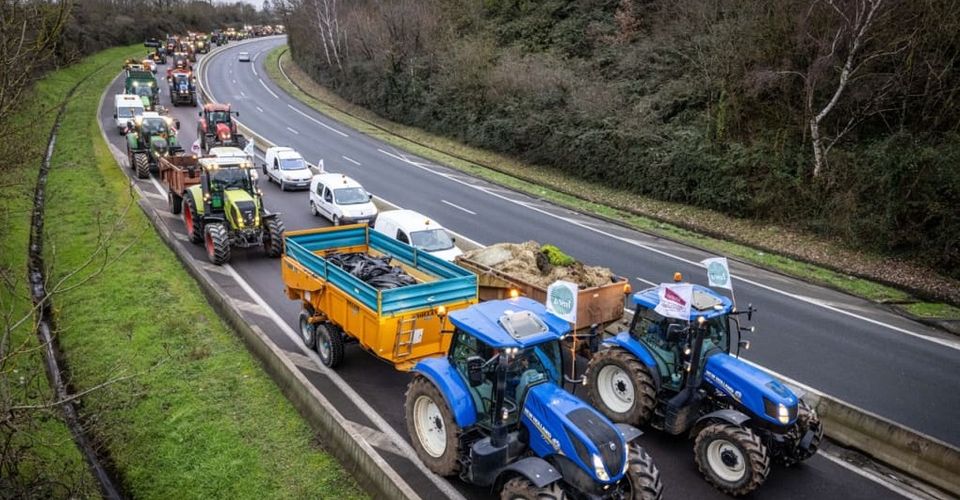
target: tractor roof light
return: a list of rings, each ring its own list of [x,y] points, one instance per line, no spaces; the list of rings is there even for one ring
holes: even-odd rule
[[[683,281],[683,277],[681,273],[679,272],[675,272],[674,275],[673,280],[678,283]]]
[[[446,307],[442,305],[436,307],[435,311],[437,316],[441,317],[441,318],[446,315]]]
[[[625,283],[623,288],[623,292],[625,295],[629,295],[632,291],[632,287],[629,283]]]

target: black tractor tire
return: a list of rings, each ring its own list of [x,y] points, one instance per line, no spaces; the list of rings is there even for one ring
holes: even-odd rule
[[[696,464],[706,480],[719,490],[731,496],[742,496],[755,490],[764,483],[770,471],[770,457],[767,449],[756,434],[749,429],[723,422],[711,424],[700,431],[696,438],[694,448]]]
[[[168,207],[171,213],[177,215],[181,213],[183,201],[182,198],[171,190],[168,190]]]
[[[501,500],[513,500],[517,499],[532,500],[566,500],[566,495],[558,480],[548,485],[539,488],[527,478],[522,476],[517,476],[507,481],[501,490],[500,495]]]
[[[343,335],[338,327],[329,322],[314,324],[315,336],[315,346],[318,354],[324,365],[332,369],[336,368],[342,363],[344,356],[344,348]]]
[[[282,220],[276,217],[272,217],[265,221],[265,233],[263,242],[266,255],[271,258],[277,258],[282,254],[283,248],[283,235],[285,228]]]
[[[628,460],[629,464],[625,478],[630,482],[633,500],[659,500],[662,496],[663,488],[659,470],[652,458],[643,447],[636,443],[630,443],[628,451]]]
[[[300,312],[299,321],[299,330],[301,339],[306,347],[312,350],[316,348],[316,325],[311,323],[310,320],[314,314],[305,309]]]
[[[460,467],[460,438],[461,430],[455,420],[447,402],[442,394],[430,380],[421,375],[416,375],[409,384],[405,396],[404,409],[407,429],[413,447],[421,461],[433,472],[441,476],[451,476],[456,474]],[[422,412],[427,410],[430,404],[435,405],[438,414],[430,424],[430,428],[424,428],[423,433],[429,432],[442,433],[445,443],[443,450],[436,450],[432,453],[427,451],[423,443],[424,438],[419,430],[423,422],[418,422],[415,414],[418,409],[418,400]]]
[[[588,398],[593,406],[614,422],[636,425],[646,424],[653,415],[656,404],[656,391],[654,381],[646,365],[627,350],[615,346],[599,352],[590,359],[586,373]],[[630,404],[626,409],[613,408],[604,399],[604,394],[609,398],[624,398],[619,401],[622,405]]]
[[[795,448],[791,450],[787,450],[777,456],[777,462],[787,467],[793,466],[810,458],[816,453],[822,440],[823,432],[823,428],[822,423],[816,410],[808,405],[801,399],[799,402],[797,420],[795,424],[798,435],[798,439],[802,440],[808,430],[812,430],[814,433],[813,438],[808,448],[804,449],[799,446],[799,441]]]
[[[231,250],[228,233],[223,224],[219,223],[207,224],[204,229],[205,237],[205,247],[208,259],[212,263],[216,265],[221,265],[229,262],[231,255]]]
[[[138,178],[143,179],[149,178],[150,176],[149,153],[134,153],[134,165],[136,173]]]
[[[183,200],[182,207],[182,216],[185,226],[185,230],[189,239],[193,243],[201,243],[204,238],[204,230],[202,220],[198,215],[197,208],[195,203],[193,197],[188,194]]]

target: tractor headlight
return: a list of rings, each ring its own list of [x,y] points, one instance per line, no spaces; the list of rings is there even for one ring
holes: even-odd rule
[[[785,425],[789,423],[790,419],[789,411],[787,407],[781,403],[778,406],[778,419],[780,423]]]
[[[600,456],[593,453],[592,458],[593,466],[595,470],[595,473],[598,479],[602,481],[609,481],[609,476],[607,472]]]

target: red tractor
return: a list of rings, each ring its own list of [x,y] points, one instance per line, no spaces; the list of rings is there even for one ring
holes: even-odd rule
[[[205,155],[211,147],[224,146],[232,146],[242,148],[246,146],[247,141],[245,137],[237,132],[237,123],[232,120],[232,116],[238,116],[239,112],[232,112],[229,104],[211,104],[204,105],[203,109],[199,114],[200,118],[198,126],[197,134],[201,142],[201,150]]]

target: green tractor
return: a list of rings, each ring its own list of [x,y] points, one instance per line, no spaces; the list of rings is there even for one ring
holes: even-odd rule
[[[148,70],[138,69],[127,70],[125,81],[125,93],[137,95],[143,102],[145,111],[156,111],[156,107],[159,101],[159,87],[152,72]]]
[[[262,192],[257,186],[257,172],[252,162],[234,157],[209,157],[200,159],[201,176],[200,183],[183,190],[181,211],[189,239],[195,243],[204,243],[208,258],[214,265],[221,265],[230,261],[232,247],[245,248],[261,247],[269,258],[278,258],[282,252],[284,225],[278,213],[268,213],[263,204]]]
[[[130,166],[136,171],[137,177],[142,179],[149,178],[151,168],[156,168],[159,158],[163,156],[179,154],[183,152],[183,148],[177,142],[176,131],[179,127],[179,120],[162,116],[155,112],[145,112],[140,116],[128,122],[125,131],[127,142],[127,154]]]

